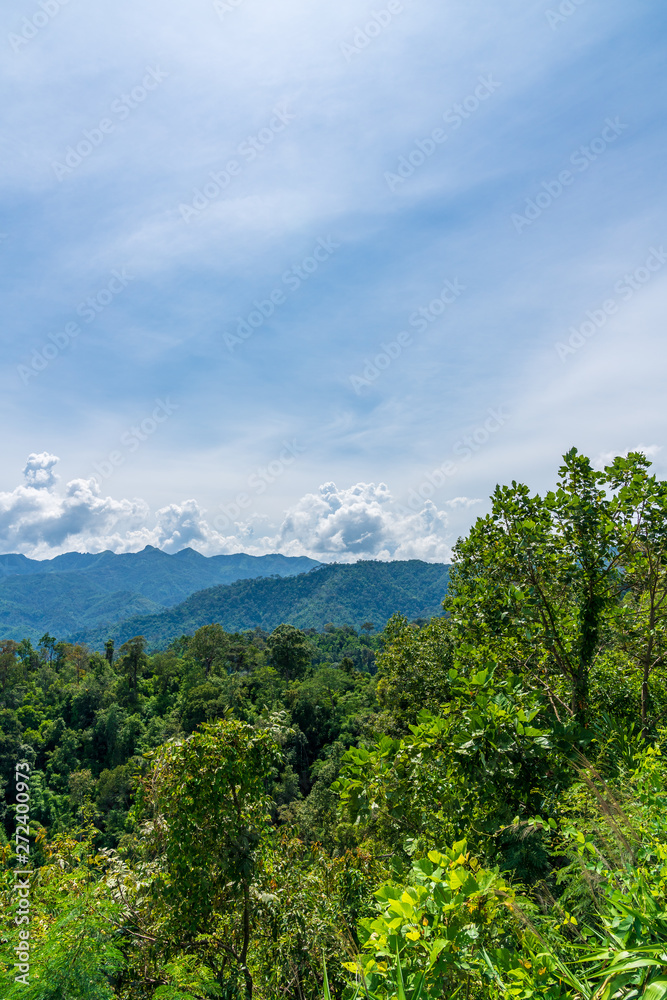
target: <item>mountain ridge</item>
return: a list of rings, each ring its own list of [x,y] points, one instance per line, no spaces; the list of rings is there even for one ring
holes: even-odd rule
[[[36,560],[14,553],[0,555],[0,640],[29,638],[35,643],[46,632],[54,633],[59,638],[81,629],[113,624],[139,613],[157,613],[182,602],[192,594],[212,586],[276,575],[281,577],[297,574],[322,565],[306,557],[288,557],[278,554],[251,556],[245,553],[207,557],[188,547],[172,555],[147,545],[141,552],[116,554],[108,550],[98,553],[66,553],[47,560]]]
[[[208,557],[189,547],[172,554],[148,545],[140,552],[116,554],[108,550],[98,553],[69,552],[46,560],[35,560],[20,554],[0,554],[0,581],[19,576],[50,575],[56,573],[90,573],[99,585],[111,592],[119,589],[117,583],[139,582],[144,589],[138,591],[144,596],[169,606],[208,584],[214,585],[270,575],[281,569],[288,575],[294,572],[302,572],[322,564],[307,557],[288,557],[277,553],[260,556],[252,556],[242,552]],[[151,593],[146,589],[155,586],[151,574],[160,569],[163,580],[173,585],[173,592]],[[188,581],[196,577],[195,587]]]
[[[69,641],[84,642],[100,650],[107,639],[113,639],[116,646],[137,635],[144,635],[150,649],[163,648],[182,634],[191,634],[205,624],[219,623],[228,631],[241,631],[260,627],[269,631],[285,621],[298,627],[322,629],[325,624],[361,626],[365,621],[372,621],[377,629],[382,629],[393,613],[401,613],[412,619],[440,616],[449,576],[449,565],[408,560],[391,562],[363,561],[352,564],[335,564],[321,565],[305,573],[290,577],[244,580],[199,591],[178,605],[157,614],[135,616],[106,628],[85,629],[71,635]]]

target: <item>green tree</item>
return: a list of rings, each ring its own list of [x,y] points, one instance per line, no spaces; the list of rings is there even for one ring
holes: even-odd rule
[[[6,640],[0,643],[0,682],[3,693],[7,688],[14,676],[16,667],[19,644],[12,640]]]
[[[220,624],[211,624],[198,629],[189,640],[187,646],[187,652],[192,657],[204,668],[204,672],[207,678],[214,663],[225,656],[229,644],[227,634]]]
[[[622,624],[616,613],[625,593],[632,590],[636,607],[649,608],[633,620],[642,624],[637,639],[644,652],[638,654],[647,677],[655,660],[655,643],[650,640],[657,613],[664,616],[665,486],[646,474],[649,463],[641,453],[632,453],[600,471],[593,470],[590,461],[573,449],[565,455],[556,490],[543,496],[531,496],[527,486],[513,482],[510,487],[497,487],[492,497],[492,514],[478,520],[467,538],[457,545],[446,606],[462,641],[513,669],[533,673],[549,691],[557,712],[558,694],[549,680],[563,677],[569,681],[569,710],[584,724],[587,719],[591,667],[596,656],[614,641],[612,623]],[[651,580],[657,585],[658,600],[646,604]]]
[[[51,665],[55,655],[55,648],[58,640],[47,632],[39,641],[38,648],[43,651],[43,659]]]
[[[119,652],[120,656],[117,666],[119,672],[127,678],[132,691],[136,693],[138,689],[138,681],[147,666],[148,658],[145,652],[146,642],[144,636],[137,636],[123,644]]]
[[[449,700],[451,685],[449,672],[453,665],[454,645],[448,620],[434,618],[431,623],[420,629],[409,623],[405,616],[394,615],[387,624],[384,633],[384,649],[378,660],[378,701],[389,717],[382,720],[392,729],[406,731],[409,724],[415,723],[419,712],[424,709],[437,713],[440,707]]]
[[[73,647],[71,657],[76,673],[77,686],[79,684],[89,668],[90,660],[90,651],[87,646],[81,644],[77,644]]]
[[[302,631],[290,624],[281,624],[269,636],[267,642],[272,664],[283,678],[288,681],[303,677],[307,668],[311,664],[312,650],[307,637]]]
[[[56,837],[51,843],[38,837],[45,862],[31,879],[30,902],[30,960],[18,970],[14,950],[21,946],[21,932],[25,933],[25,925],[16,925],[13,919],[0,945],[0,993],[7,1000],[113,1000],[118,995],[112,986],[125,964],[120,948],[121,940],[122,907],[114,899],[106,877],[106,859],[95,852],[93,842],[96,832],[91,826],[77,831],[76,835]],[[15,879],[13,869],[5,864],[0,875],[0,895],[4,911],[15,913]],[[22,980],[15,980],[18,974],[25,976]]]
[[[163,941],[165,948],[179,950],[185,947],[202,954],[216,971],[221,986],[240,973],[248,1000],[253,996],[253,981],[248,962],[256,904],[253,892],[270,829],[270,788],[282,757],[272,735],[240,722],[227,720],[204,726],[183,743],[168,743],[155,754],[153,772],[143,784],[143,804],[153,816],[153,844],[159,856],[160,874],[153,888],[163,911]]]
[[[38,654],[33,647],[29,638],[24,638],[18,645],[16,652],[18,657],[29,670],[34,670],[38,668],[40,664],[40,659]]]
[[[640,455],[631,455],[626,458],[618,458],[606,469],[608,485],[617,492],[618,504],[624,514],[619,545],[623,552],[623,570],[622,583],[624,599],[614,625],[620,646],[638,668],[641,676],[641,719],[644,736],[648,736],[650,704],[649,682],[655,669],[664,663],[667,656],[667,483],[648,475],[649,462]]]
[[[425,711],[399,740],[382,735],[372,746],[353,747],[343,756],[340,776],[333,788],[340,794],[344,818],[356,825],[360,835],[375,839],[381,847],[408,854],[433,843],[453,841],[465,834],[477,850],[488,852],[490,857],[507,856],[509,866],[531,881],[542,875],[546,860],[538,844],[526,838],[522,845],[502,831],[518,815],[522,820],[548,810],[553,790],[566,785],[570,776],[539,695],[525,689],[518,676],[496,677],[491,667],[468,675],[453,669],[450,676],[450,699],[437,716]]]

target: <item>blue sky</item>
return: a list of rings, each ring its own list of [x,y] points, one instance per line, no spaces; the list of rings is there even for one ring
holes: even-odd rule
[[[664,339],[667,283],[665,163],[665,13],[656,3],[609,0],[502,2],[239,0],[121,0],[106,8],[76,0],[19,0],[0,13],[3,165],[0,189],[2,463],[0,467],[0,549],[42,557],[69,550],[197,547],[203,552],[275,551],[341,560],[363,557],[448,559],[451,545],[483,511],[496,483],[519,479],[539,491],[552,486],[561,454],[574,444],[594,459],[642,446],[665,474]]]

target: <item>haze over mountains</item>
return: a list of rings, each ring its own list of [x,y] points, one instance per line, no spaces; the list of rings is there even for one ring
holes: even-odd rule
[[[447,586],[448,566],[415,560],[324,565],[305,557],[286,557],[278,554],[255,557],[243,553],[206,557],[189,548],[170,555],[149,545],[139,553],[68,553],[49,560],[33,560],[17,554],[0,555],[0,639],[31,639],[35,644],[47,631],[59,639],[86,642],[98,649],[111,637],[117,645],[138,634],[144,634],[152,648],[164,647],[174,638],[215,621],[231,631],[261,627],[270,630],[282,622],[320,629],[329,622],[359,626],[369,620],[380,629],[396,610],[413,618],[427,618],[441,614],[441,603]]]

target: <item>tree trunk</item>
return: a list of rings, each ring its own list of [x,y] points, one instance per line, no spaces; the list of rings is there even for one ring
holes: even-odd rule
[[[656,623],[655,600],[655,593],[652,587],[650,592],[651,604],[649,619],[648,624],[650,631],[650,635],[647,648],[642,658],[641,716],[642,720],[642,735],[645,741],[648,739],[649,686],[649,679],[653,665],[654,645],[653,631]]]
[[[595,580],[592,573],[582,596],[583,604],[580,611],[580,632],[579,657],[575,665],[575,672],[573,677],[572,704],[572,709],[580,725],[585,726],[587,717],[589,694],[589,679],[590,669],[598,649],[601,616],[604,605],[604,599],[595,592]]]
[[[241,955],[241,961],[243,974],[245,979],[246,993],[246,1000],[252,1000],[253,992],[253,982],[250,972],[247,967],[247,957],[250,940],[250,897],[248,884],[244,883],[243,887],[244,899],[243,928],[243,945]]]
[[[253,983],[252,978],[247,966],[243,966],[243,972],[245,980],[246,992],[246,996],[247,1000],[252,1000],[253,992]]]
[[[573,714],[581,726],[585,728],[587,717],[589,688],[588,673],[588,664],[584,663],[580,663],[577,670],[572,679],[572,697],[571,706]]]
[[[641,707],[642,735],[645,741],[648,739],[648,715],[650,704],[649,685],[649,681],[651,670],[651,660],[649,656],[643,658],[643,667],[641,693]]]

